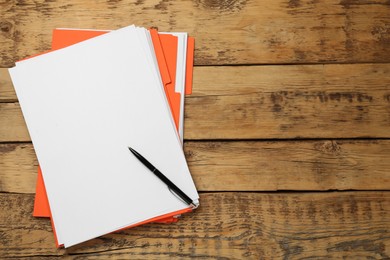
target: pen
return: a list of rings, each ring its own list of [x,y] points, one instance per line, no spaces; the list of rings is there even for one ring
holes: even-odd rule
[[[162,173],[147,160],[140,154],[135,150],[130,147],[128,147],[129,149],[140,162],[142,163],[154,174],[163,182],[168,186],[168,188],[176,194],[189,205],[193,208],[196,208],[197,206],[192,200],[189,196],[188,196],[179,188],[172,182]]]

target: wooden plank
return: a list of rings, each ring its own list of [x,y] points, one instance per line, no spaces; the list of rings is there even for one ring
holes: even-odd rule
[[[15,60],[16,55],[17,56],[15,48],[15,43],[18,33],[16,29],[15,17],[15,13],[11,11],[15,4],[15,1],[1,1],[0,4],[0,67],[7,66],[11,66]]]
[[[202,67],[195,70],[194,81],[194,94],[186,99],[185,128],[185,139],[244,139],[267,138],[335,138],[374,137],[390,137],[390,64],[355,64],[349,65],[262,66],[225,67]]]
[[[37,175],[37,171],[38,163],[36,157],[32,144],[0,144],[0,192],[8,192],[31,193],[35,193],[35,187]]]
[[[331,193],[270,193],[215,193],[201,194],[201,206],[196,212],[185,215],[177,224],[151,224],[104,236],[65,250],[55,248],[49,220],[32,218],[31,213],[33,202],[33,195],[9,194],[0,193],[0,232],[1,236],[0,251],[0,258],[10,257],[51,256],[67,254],[68,256],[89,257],[96,259],[120,258],[145,259],[160,257],[241,259],[245,257],[256,259],[282,258],[286,259],[295,258],[323,259],[338,258],[363,258],[386,259],[390,257],[390,238],[388,233],[390,225],[390,192],[335,192]]]
[[[0,68],[0,102],[15,102],[16,100],[16,94],[7,68]]]
[[[325,138],[390,137],[390,64],[346,64],[342,65],[297,65],[275,66],[230,66],[196,67],[194,71],[194,78],[193,95],[186,97],[185,128],[185,139],[232,139],[305,138]],[[0,141],[30,141],[21,112],[17,104],[0,104]]]
[[[1,57],[0,66],[4,67],[11,66],[14,61],[50,49],[51,29],[60,27],[115,29],[134,23],[141,26],[157,26],[162,31],[186,31],[197,38],[195,63],[199,65],[236,64],[306,63],[347,62],[390,62],[390,4],[387,0],[349,1],[330,0],[326,1],[298,0],[234,1],[158,1],[154,0],[146,1],[100,1],[96,2],[74,1],[72,3],[53,1],[38,2],[29,0],[24,2],[14,1],[1,1],[0,6],[1,27],[0,34]],[[6,13],[11,13],[13,17],[7,17]]]
[[[9,141],[13,140],[22,141],[29,141],[31,140],[26,126],[22,112],[20,108],[19,103],[0,103],[0,141]]]
[[[229,142],[185,142],[185,154],[195,183],[199,191],[263,191],[286,190],[347,190],[351,189],[362,190],[390,190],[390,140],[349,140],[335,141],[328,140],[324,141],[273,141]],[[37,162],[33,148],[31,144],[0,144],[0,192],[35,193],[35,183],[37,167]]]

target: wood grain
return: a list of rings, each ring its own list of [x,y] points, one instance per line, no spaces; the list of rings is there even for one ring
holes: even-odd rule
[[[270,66],[214,67],[202,67],[195,70],[194,81],[194,94],[186,99],[185,130],[185,139],[244,139],[267,138],[335,138],[374,137],[390,137],[390,64],[381,64],[347,65]]]
[[[154,259],[159,258],[244,259],[390,259],[390,21],[390,2],[386,0],[353,1],[349,0],[267,0],[259,1],[237,0],[114,0],[86,1],[0,0],[0,259],[53,259],[58,258],[81,259]],[[145,27],[156,26],[162,31],[186,31],[196,38],[195,63],[194,76],[193,94],[186,98],[185,129],[185,155],[200,195],[201,207],[175,224],[150,224],[98,238],[68,249],[56,249],[50,223],[47,219],[32,218],[32,211],[36,177],[37,159],[7,70],[15,61],[50,49],[52,28],[61,27],[115,29],[134,23]],[[332,191],[357,189],[365,191]]]
[[[212,1],[206,0],[186,1],[157,0],[143,1],[128,0],[118,1],[97,1],[91,2],[78,0],[71,3],[55,1],[12,1],[0,1],[0,67],[11,67],[16,60],[50,49],[51,30],[57,27],[115,29],[134,23],[144,27],[156,26],[162,31],[187,31],[196,38],[196,51],[195,64],[200,65],[233,64],[248,64],[354,62],[390,62],[390,3],[385,0],[352,1],[346,0],[313,1],[309,0],[272,0],[258,1],[236,0]]]
[[[15,102],[16,100],[16,94],[7,68],[0,68],[0,102]]]
[[[20,108],[19,103],[0,103],[0,142],[9,141],[13,140],[14,141],[29,141],[31,140],[28,132],[22,112]]]
[[[15,37],[17,34],[15,23],[15,14],[12,10],[15,4],[15,1],[1,1],[0,4],[0,67],[3,67],[7,65],[10,66],[13,64],[17,55],[15,51],[15,43],[16,39]]]
[[[185,118],[185,139],[203,140],[208,139],[219,139],[318,138],[340,138],[373,137],[386,138],[390,137],[390,64],[344,64],[342,65],[297,65],[275,66],[224,66],[196,67],[194,71],[193,95],[186,97]],[[31,141],[18,104],[0,103],[0,141]],[[6,100],[16,101],[16,96],[10,97],[9,81],[5,76],[2,80],[6,87],[0,89],[0,97]]]
[[[194,181],[199,191],[264,191],[287,190],[347,190],[351,189],[362,190],[390,190],[390,156],[390,140],[336,140],[317,141],[286,141],[214,142],[185,142],[185,153]],[[33,148],[31,144],[0,144],[0,192],[35,193],[35,184],[37,168],[37,162]]]
[[[357,258],[386,259],[390,257],[390,237],[388,232],[390,224],[390,192],[334,192],[332,193],[288,193],[284,194],[252,193],[215,193],[201,194],[201,207],[193,213],[187,214],[177,224],[151,224],[104,236],[65,250],[55,248],[49,220],[32,218],[31,213],[33,202],[33,195],[9,194],[0,194],[0,220],[0,257],[56,256],[65,254],[69,256],[98,259],[119,258],[146,259],[159,257],[238,259],[246,257],[253,259],[283,258],[288,259],[307,258],[311,259],[348,258]]]

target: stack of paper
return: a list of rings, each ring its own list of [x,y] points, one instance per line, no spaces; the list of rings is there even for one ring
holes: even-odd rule
[[[121,229],[154,221],[172,221],[172,217],[190,211],[190,207],[172,194],[165,184],[131,154],[128,147],[133,147],[144,156],[194,201],[198,203],[199,197],[189,171],[182,148],[184,94],[189,93],[192,79],[193,41],[186,33],[159,33],[134,26],[130,26],[114,31],[103,31],[60,29],[53,30],[53,51],[18,62],[10,72],[40,165],[41,173],[38,177],[35,216],[51,216],[58,244],[67,247]]]

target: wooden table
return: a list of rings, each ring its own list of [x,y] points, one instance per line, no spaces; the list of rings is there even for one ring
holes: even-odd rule
[[[289,0],[214,0],[178,1],[160,0],[132,1],[128,0],[102,1],[24,1],[0,1],[0,123],[0,258],[33,259],[62,257],[105,259],[112,258],[152,259],[176,257],[180,258],[259,259],[281,258],[285,259],[306,258],[310,259],[347,258],[390,259],[390,1]],[[196,38],[193,94],[186,99],[185,128],[185,154],[201,197],[201,207],[175,224],[151,224],[104,236],[66,250],[55,248],[51,225],[47,219],[32,218],[37,161],[7,70],[17,60],[50,49],[51,31],[57,27],[116,29],[133,23],[144,27],[156,26],[162,31],[186,31]]]

